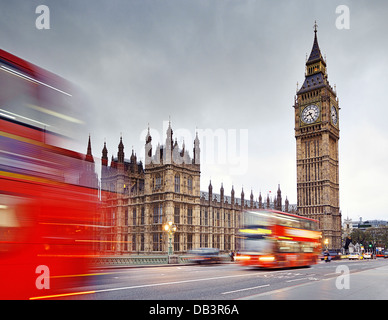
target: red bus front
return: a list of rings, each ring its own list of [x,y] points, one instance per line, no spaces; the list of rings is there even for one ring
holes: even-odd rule
[[[266,268],[280,268],[306,266],[317,263],[319,254],[321,250],[320,239],[321,241],[321,233],[316,230],[316,221],[314,220],[276,211],[247,211],[243,213],[244,227],[240,229],[239,235],[241,250],[235,259],[243,265],[248,266],[256,266]]]

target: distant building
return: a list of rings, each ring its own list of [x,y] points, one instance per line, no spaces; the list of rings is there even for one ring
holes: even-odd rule
[[[360,219],[357,221],[352,220],[348,218],[344,219],[343,226],[343,233],[349,235],[355,229],[365,230],[369,228],[374,228],[388,226],[388,221],[384,220],[369,220],[363,221],[361,216]]]

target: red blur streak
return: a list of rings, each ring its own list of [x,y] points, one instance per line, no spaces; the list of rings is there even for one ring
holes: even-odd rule
[[[90,260],[95,254],[93,243],[88,241],[94,239],[96,234],[94,226],[99,224],[96,214],[96,199],[95,190],[78,186],[62,184],[25,181],[15,178],[5,178],[0,175],[1,193],[16,196],[22,200],[22,204],[18,205],[16,209],[20,226],[16,228],[9,228],[8,232],[14,238],[9,241],[0,242],[1,253],[0,260],[0,299],[26,299],[32,296],[42,296],[42,291],[37,288],[35,283],[41,274],[36,272],[36,268],[41,265],[47,266],[51,277],[66,275],[74,275],[88,273]],[[67,287],[66,283],[72,280],[64,278],[60,281],[50,278],[50,289],[43,289],[44,295],[59,293]]]
[[[37,80],[42,81],[48,81],[54,86],[65,81],[55,74],[39,67],[39,66],[35,65],[16,56],[4,50],[0,49],[0,56],[3,61],[9,64],[18,69],[18,70],[27,74],[31,77]]]
[[[85,155],[58,147],[67,138],[57,134],[15,121],[0,119],[0,290],[0,299],[27,299],[31,297],[64,294],[89,272],[91,260],[96,254],[96,230],[100,224],[98,213],[98,193],[96,188],[74,182],[76,177],[80,178],[85,172]],[[52,85],[59,81],[54,75],[0,49],[1,59],[35,79],[48,82]],[[38,266],[47,266],[49,273],[48,286],[42,289],[39,284],[45,283],[42,272],[37,271]],[[36,95],[36,99],[44,99],[44,93],[37,94],[36,90],[28,90]]]

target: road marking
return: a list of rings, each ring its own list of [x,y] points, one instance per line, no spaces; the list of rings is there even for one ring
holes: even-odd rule
[[[292,282],[304,280],[309,279],[306,277],[304,278],[295,279],[284,281],[287,282]]]
[[[330,276],[337,275],[337,277],[339,273],[333,272],[335,273],[329,273],[322,275],[325,276]]]
[[[227,294],[238,292],[250,290],[260,288],[271,286],[268,284],[264,285],[258,286],[253,287],[240,289],[226,292],[220,293],[224,295]]]
[[[239,275],[224,276],[218,277],[214,277],[198,279],[184,280],[180,281],[166,282],[160,283],[146,284],[133,286],[125,287],[112,288],[96,290],[93,292],[96,293],[109,292],[116,291],[133,289],[151,287],[169,285],[180,284],[185,283],[196,282],[224,279],[231,278],[249,276],[253,276],[250,274],[241,274]]]
[[[287,282],[292,282],[304,280],[316,281],[320,279],[312,277],[311,277],[303,277],[305,278],[301,278],[284,281]]]

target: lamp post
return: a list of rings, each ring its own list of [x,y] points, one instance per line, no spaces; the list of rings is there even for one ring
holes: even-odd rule
[[[172,222],[173,221],[169,221],[168,223],[164,225],[164,229],[168,234],[168,254],[169,256],[173,254],[172,239],[173,234],[176,232],[177,228]]]
[[[324,243],[326,247],[326,249],[328,249],[329,239],[326,238],[324,241]]]

